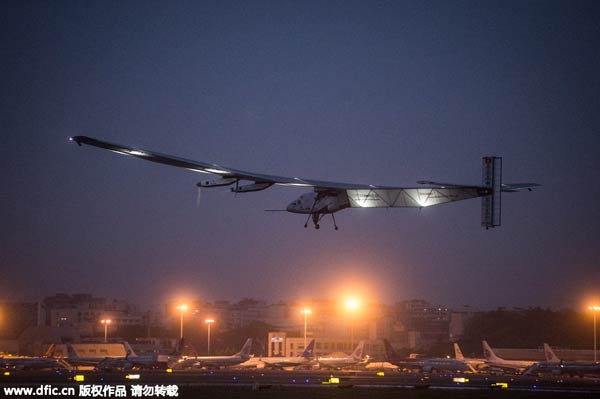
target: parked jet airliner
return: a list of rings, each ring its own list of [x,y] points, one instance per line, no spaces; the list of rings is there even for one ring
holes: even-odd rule
[[[600,363],[580,361],[565,361],[557,357],[554,352],[548,344],[544,342],[544,349],[546,361],[537,363],[531,366],[524,374],[530,374],[549,373],[557,375],[566,375],[583,377],[587,375],[600,376]]]
[[[369,356],[364,354],[364,341],[360,341],[357,346],[353,352],[350,356],[333,356],[319,357],[318,360],[319,366],[322,368],[331,368],[340,369],[353,366],[362,365],[366,364],[369,360]]]
[[[386,339],[384,339],[384,347],[387,361],[401,368],[412,369],[419,369],[425,372],[442,371],[440,370],[455,372],[475,372],[476,370],[463,359],[439,358],[407,358],[402,356],[395,351],[390,342]]]
[[[536,363],[537,362],[532,361],[520,360],[508,360],[498,357],[494,352],[487,342],[486,340],[482,341],[484,357],[487,365],[491,367],[494,367],[506,370],[510,370],[518,372],[522,372]]]
[[[484,367],[485,365],[485,359],[477,358],[465,358],[460,348],[458,343],[454,342],[455,357],[456,359],[465,362],[477,370]]]
[[[173,364],[173,369],[179,369],[189,367],[200,367],[217,368],[236,365],[244,362],[250,359],[250,352],[252,344],[252,339],[248,338],[240,351],[233,355],[229,356],[208,356],[186,357],[182,357],[180,360]]]
[[[267,366],[280,368],[289,367],[295,367],[310,364],[313,359],[313,350],[315,342],[313,338],[309,343],[306,348],[301,355],[293,357],[288,356],[288,357],[277,356],[271,357],[261,357],[260,360],[262,362]]]

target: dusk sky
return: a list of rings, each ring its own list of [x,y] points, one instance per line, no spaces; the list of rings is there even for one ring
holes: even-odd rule
[[[1,176],[0,301],[37,300],[57,292],[94,294],[153,305],[172,299],[236,300],[249,296],[269,301],[334,298],[354,291],[367,300],[388,303],[417,297],[453,307],[466,304],[483,309],[505,306],[579,307],[593,296],[600,297],[600,1],[243,1],[118,1],[74,2],[10,1],[2,5]],[[308,189],[276,187],[260,192],[234,195],[227,188],[204,190],[197,208],[195,183],[208,176],[68,142],[77,134],[255,172],[354,183],[415,187],[417,179],[480,185],[482,155],[503,156],[503,182],[536,182],[543,186],[531,192],[502,195],[502,227],[486,231],[480,227],[481,201],[477,199],[423,209],[350,209],[337,213],[338,232],[326,216],[319,230],[303,228],[305,216],[263,210],[283,208]]]

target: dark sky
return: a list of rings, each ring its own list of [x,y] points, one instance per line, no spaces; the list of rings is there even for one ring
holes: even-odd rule
[[[86,292],[151,304],[179,297],[234,300],[247,296],[269,300],[337,297],[354,289],[370,300],[388,303],[416,297],[454,306],[580,306],[595,293],[600,298],[600,3],[596,1],[518,1],[379,1],[109,2],[4,2],[0,16],[2,34],[1,147],[0,300],[36,300],[56,292]],[[80,134],[257,172],[345,182],[413,186],[419,178],[478,185],[481,179],[481,156],[503,156],[505,182],[537,182],[544,186],[535,192],[504,195],[502,228],[486,231],[480,227],[480,200],[473,200],[426,209],[348,210],[336,214],[340,230],[335,232],[328,217],[319,231],[303,228],[303,216],[263,211],[283,208],[307,189],[278,187],[235,197],[225,189],[206,190],[197,209],[195,184],[206,176],[67,142],[67,137]]]

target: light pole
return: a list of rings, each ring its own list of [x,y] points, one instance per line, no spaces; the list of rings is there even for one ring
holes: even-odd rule
[[[351,312],[351,318],[350,322],[351,326],[351,349],[349,350],[353,351],[354,349],[354,321],[353,317],[357,310],[359,306],[359,302],[355,298],[351,298],[346,301],[346,305],[347,309]]]
[[[211,335],[210,334],[211,328],[211,324],[212,324],[216,321],[213,319],[206,319],[205,322],[207,325],[208,330],[207,343],[207,355],[210,356],[210,339]]]
[[[593,306],[589,306],[589,311],[590,309],[593,313],[594,333],[594,363],[597,363],[597,342],[596,321],[596,313],[600,310],[600,306],[596,305]]]
[[[300,311],[304,316],[304,349],[306,349],[307,343],[307,319],[308,315],[312,314],[312,310],[308,308],[305,308]]]
[[[180,339],[183,339],[183,316],[184,312],[188,309],[188,306],[184,304],[180,304],[182,305],[178,305],[177,308],[180,312]]]
[[[107,335],[108,325],[113,321],[110,319],[103,319],[100,321],[104,326],[104,342],[106,345],[107,341]]]

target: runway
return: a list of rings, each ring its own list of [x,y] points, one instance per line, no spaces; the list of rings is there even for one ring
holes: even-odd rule
[[[177,386],[178,397],[255,398],[357,398],[428,398],[438,398],[451,396],[455,398],[530,398],[534,395],[538,398],[600,398],[600,378],[564,378],[560,376],[537,377],[523,376],[489,376],[473,374],[456,375],[436,374],[416,374],[393,371],[291,371],[256,369],[248,370],[230,370],[203,370],[167,372],[163,371],[111,372],[78,371],[74,372],[39,371],[12,371],[2,376],[0,387],[35,387],[44,384],[59,387],[75,387],[78,393],[82,385],[123,385],[130,391],[132,385],[155,386]],[[82,397],[78,394],[72,397]]]

